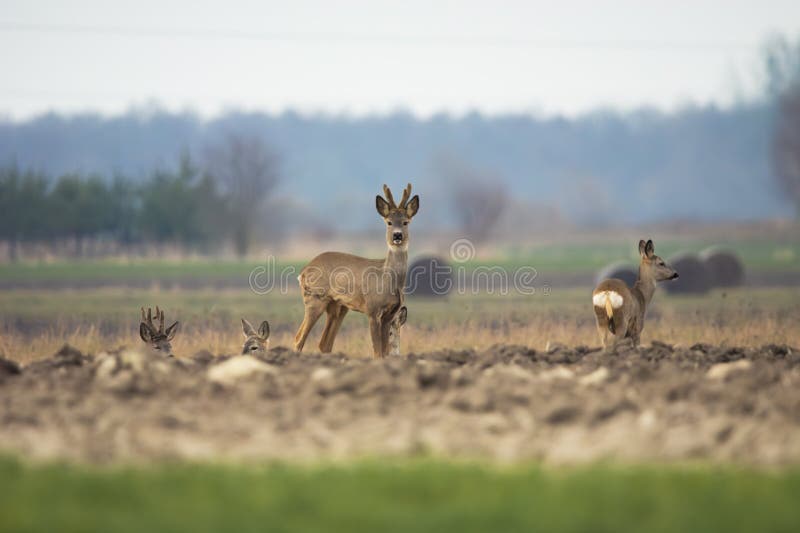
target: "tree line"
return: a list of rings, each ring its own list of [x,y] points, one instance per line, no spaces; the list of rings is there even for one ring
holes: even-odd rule
[[[7,242],[10,261],[18,260],[23,244],[38,244],[77,257],[95,254],[98,248],[109,244],[122,249],[135,250],[146,245],[176,246],[186,250],[208,252],[228,243],[240,255],[246,254],[253,241],[261,207],[279,181],[277,158],[270,148],[258,138],[231,136],[221,143],[208,149],[199,165],[187,153],[183,155],[177,169],[156,169],[143,180],[120,176],[109,177],[96,174],[67,173],[54,177],[32,169],[23,169],[16,162],[0,167],[0,240]]]

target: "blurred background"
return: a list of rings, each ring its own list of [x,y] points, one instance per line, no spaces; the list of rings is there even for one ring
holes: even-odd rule
[[[32,298],[12,290],[107,287],[248,289],[250,273],[272,256],[280,266],[299,265],[329,248],[376,256],[384,254],[384,231],[373,204],[383,182],[398,190],[411,181],[422,205],[412,227],[412,259],[451,261],[451,244],[459,238],[471,242],[467,265],[531,266],[538,271],[537,288],[577,287],[586,292],[599,275],[635,276],[638,239],[654,238],[658,254],[678,263],[682,276],[676,290],[704,293],[720,286],[795,287],[800,281],[800,4],[790,1],[564,2],[314,2],[110,2],[5,1],[0,21],[0,285],[5,321],[23,329],[33,322],[14,318]]]

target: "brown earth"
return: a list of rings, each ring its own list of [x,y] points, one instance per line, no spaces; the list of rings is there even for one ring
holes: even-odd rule
[[[88,356],[66,346],[56,355],[21,368],[9,360],[0,360],[0,450],[38,459],[60,458],[97,463],[183,459],[201,460],[328,459],[429,454],[437,457],[479,458],[500,461],[537,460],[552,464],[575,463],[607,459],[627,461],[703,461],[774,465],[800,462],[800,351],[784,346],[737,348],[702,345],[679,347],[658,343],[640,350],[623,349],[611,354],[588,348],[554,347],[546,353],[518,346],[496,346],[482,352],[458,351],[418,354],[375,361],[332,355],[298,355],[278,347],[263,357],[217,357],[202,352],[191,358],[170,359],[132,350]]]

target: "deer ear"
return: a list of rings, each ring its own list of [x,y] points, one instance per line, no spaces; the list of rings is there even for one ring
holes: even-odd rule
[[[180,329],[180,323],[176,321],[176,322],[169,326],[166,331],[165,333],[168,341],[171,341],[179,331]]]
[[[654,254],[654,245],[652,240],[648,240],[645,246],[645,253],[646,257],[651,258]]]
[[[646,242],[644,240],[640,240],[639,243],[639,252],[640,256],[645,257],[646,253],[645,250],[646,246]]]
[[[246,319],[242,318],[242,331],[245,338],[257,335],[252,325]]]
[[[385,218],[389,215],[390,207],[387,201],[383,199],[380,195],[376,195],[376,208],[381,217]]]
[[[406,214],[410,219],[417,214],[419,207],[419,196],[415,195],[408,203],[406,206]]]
[[[270,333],[270,329],[268,321],[265,320],[260,324],[258,332],[258,335],[261,339],[265,340],[269,338]]]
[[[402,306],[398,312],[398,318],[397,316],[398,324],[399,326],[403,326],[406,322],[407,318],[407,308],[406,306]]]
[[[146,323],[142,322],[141,321],[139,331],[140,337],[144,342],[149,343],[151,340],[151,333],[149,328]]]

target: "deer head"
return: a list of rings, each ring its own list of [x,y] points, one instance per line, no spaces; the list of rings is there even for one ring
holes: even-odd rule
[[[660,257],[654,254],[654,245],[652,240],[645,241],[640,239],[639,246],[639,251],[641,258],[639,279],[650,279],[655,282],[675,279],[679,277],[677,272]]]
[[[269,324],[266,320],[261,323],[257,331],[253,327],[246,319],[242,318],[242,329],[245,340],[242,349],[241,355],[265,353],[269,346],[269,341],[270,329]]]
[[[408,224],[418,211],[419,207],[419,198],[417,194],[409,200],[411,192],[411,183],[404,190],[403,195],[399,204],[395,204],[393,196],[388,186],[383,184],[385,199],[379,195],[376,196],[376,209],[387,225],[386,240],[390,250],[395,249],[407,250],[409,238]]]
[[[141,320],[139,331],[141,339],[154,350],[162,353],[168,356],[172,356],[171,340],[175,337],[180,328],[180,323],[176,321],[165,330],[165,324],[164,311],[156,307],[156,317],[160,325],[156,327],[153,322],[151,308],[147,308],[146,316],[144,308],[141,308]]]

